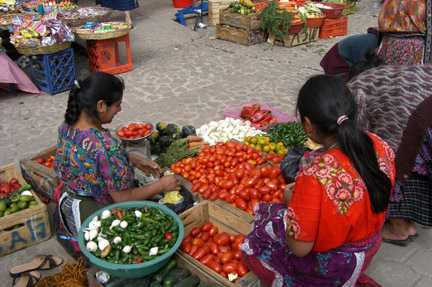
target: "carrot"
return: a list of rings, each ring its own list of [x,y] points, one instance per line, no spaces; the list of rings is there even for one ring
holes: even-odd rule
[[[187,136],[189,143],[194,142],[199,142],[204,140],[202,138],[197,136],[190,135],[188,136]]]
[[[208,143],[201,141],[197,142],[199,141],[195,142],[191,142],[189,143],[189,147],[192,148],[196,146],[203,146],[208,145]]]

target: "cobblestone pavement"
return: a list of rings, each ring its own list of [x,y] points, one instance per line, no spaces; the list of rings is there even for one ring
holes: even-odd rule
[[[120,75],[126,82],[122,110],[108,127],[114,129],[123,122],[131,120],[146,120],[155,124],[160,121],[176,123],[180,125],[188,123],[197,127],[212,120],[219,120],[225,106],[252,100],[260,101],[290,114],[294,112],[296,94],[307,77],[322,72],[319,62],[324,53],[344,37],[336,37],[290,48],[275,46],[265,43],[249,46],[243,46],[231,42],[215,39],[215,26],[195,31],[172,20],[177,10],[170,0],[146,1],[140,0],[141,7],[131,12],[135,28],[130,32],[133,70]],[[15,97],[1,89],[0,94],[0,167],[13,162],[17,167],[20,159],[32,156],[54,145],[57,137],[57,129],[63,118],[68,96],[67,92],[54,95],[42,95],[38,97],[23,93]],[[432,266],[431,262],[432,230],[418,227],[419,237],[407,247],[398,247],[383,243],[367,273],[384,286],[394,287],[417,286],[432,286]],[[0,258],[0,280],[7,286],[13,283],[8,274],[10,266],[30,261],[34,253],[61,254],[65,259],[69,258],[54,237],[47,241]],[[348,16],[348,35],[364,33],[368,27],[377,25],[376,18],[372,16],[372,5],[379,0],[361,0],[357,5],[357,12]],[[85,42],[78,40],[75,49],[75,60],[78,77],[83,77],[88,71],[88,61],[85,54]],[[124,20],[124,15],[116,10],[111,17],[115,20]],[[81,6],[91,6],[91,0],[80,1]],[[56,271],[42,271],[45,277]]]

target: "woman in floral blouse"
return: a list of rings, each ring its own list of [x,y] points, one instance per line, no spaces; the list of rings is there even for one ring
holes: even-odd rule
[[[59,202],[59,210],[61,221],[70,235],[76,238],[82,221],[95,211],[108,204],[125,201],[138,200],[145,200],[160,192],[180,189],[180,182],[172,175],[163,177],[159,180],[149,185],[142,187],[134,187],[133,183],[134,177],[133,167],[138,168],[146,173],[160,176],[161,169],[157,164],[150,160],[134,154],[128,154],[119,141],[111,136],[110,132],[101,125],[110,123],[114,117],[121,109],[124,85],[120,79],[110,74],[102,72],[95,72],[76,84],[71,90],[65,115],[65,120],[60,127],[54,169],[66,187],[66,191],[62,195]]]
[[[324,145],[325,149],[298,173],[294,184],[289,185],[284,193],[285,203],[272,204],[264,203],[257,204],[254,209],[256,216],[252,229],[242,246],[242,261],[251,269],[266,286],[353,286],[364,284],[375,286],[375,282],[364,273],[381,244],[381,230],[389,203],[394,175],[394,154],[391,148],[379,137],[359,129],[354,121],[357,110],[357,105],[343,80],[334,76],[321,75],[310,78],[299,91],[297,106],[303,128],[308,136],[315,142]]]

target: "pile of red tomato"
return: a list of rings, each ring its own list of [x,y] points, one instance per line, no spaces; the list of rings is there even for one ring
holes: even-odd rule
[[[241,261],[241,252],[240,247],[245,238],[245,235],[239,234],[240,235],[229,234],[225,232],[218,233],[218,227],[213,225],[211,222],[207,222],[200,227],[193,228],[188,236],[184,238],[180,246],[181,250],[200,262],[226,278],[228,278],[228,274],[237,274],[240,278],[248,273],[248,269]]]
[[[10,182],[1,182],[0,185],[0,196],[6,197],[11,193],[15,191],[20,189],[21,185],[18,180],[19,179],[13,178],[8,181]]]
[[[53,164],[55,157],[56,156],[52,155],[50,156],[45,160],[44,160],[41,158],[37,158],[32,161],[34,161],[47,167],[53,169]]]
[[[171,168],[175,174],[179,174],[193,183],[192,192],[199,192],[203,198],[212,200],[221,199],[253,215],[253,206],[259,202],[283,202],[282,193],[286,185],[279,166],[271,165],[270,164],[258,167],[267,161],[262,157],[262,153],[247,145],[236,142],[229,141],[225,143],[219,143],[213,146],[207,146],[194,158],[186,158],[172,165]]]
[[[123,127],[118,131],[117,132],[117,136],[124,139],[138,139],[147,136],[151,133],[152,129],[152,126],[148,123],[144,124],[140,123],[131,123],[127,126]]]

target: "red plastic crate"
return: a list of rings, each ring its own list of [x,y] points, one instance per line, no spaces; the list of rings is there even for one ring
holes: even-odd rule
[[[100,71],[106,72],[112,74],[117,74],[133,70],[132,69],[132,64],[130,48],[130,43],[129,34],[116,38],[100,40],[87,40],[87,50],[89,63],[89,67],[91,72]],[[125,49],[126,55],[121,55],[126,57],[126,62],[122,64],[121,58],[119,44],[125,44]]]
[[[347,34],[347,29],[348,17],[344,16],[337,19],[326,19],[324,20],[322,25],[320,28],[319,38],[324,39],[335,36],[342,36]]]

